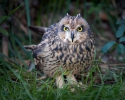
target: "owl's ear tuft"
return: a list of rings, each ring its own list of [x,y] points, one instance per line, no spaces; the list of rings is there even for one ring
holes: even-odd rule
[[[64,16],[66,17],[70,16],[68,13]]]
[[[81,16],[80,12],[78,15],[77,13],[77,17],[81,17]]]

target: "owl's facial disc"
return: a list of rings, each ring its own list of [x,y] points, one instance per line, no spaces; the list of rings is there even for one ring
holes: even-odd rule
[[[63,40],[67,41],[67,40],[71,42],[74,42],[75,35],[74,37],[75,33],[75,31],[69,28],[69,25],[63,25],[62,28],[62,30],[65,34],[65,39]]]
[[[86,36],[85,35],[87,34],[84,34],[84,26],[82,25],[75,25],[77,26],[72,29],[69,25],[65,25],[64,28],[65,29],[66,26],[67,30],[63,30],[61,31],[64,31],[65,37],[65,39],[63,40],[68,41],[72,44],[77,43],[79,43],[82,36],[83,34],[85,38]]]
[[[65,16],[59,23],[59,25],[58,34],[60,39],[64,42],[70,44],[75,44],[80,43],[84,41],[85,41],[85,40],[89,34],[88,35],[89,26],[87,22],[79,15],[75,16],[70,16],[69,15]]]
[[[62,27],[62,31],[64,31],[66,35],[65,38],[66,36],[68,40],[73,42],[73,41],[75,37],[74,36],[74,31],[71,31],[69,28],[69,26],[63,25]]]
[[[62,25],[61,31],[59,32],[59,36],[62,41],[69,44],[73,44],[80,43],[84,41],[86,39],[87,35],[86,31],[84,30],[84,26],[82,25],[76,25],[76,27],[72,29],[70,26],[71,25],[65,24],[67,25]]]

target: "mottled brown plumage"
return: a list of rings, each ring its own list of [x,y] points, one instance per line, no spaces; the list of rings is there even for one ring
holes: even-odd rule
[[[67,14],[64,18],[62,18],[59,22],[48,27],[44,34],[42,38],[42,41],[37,45],[35,45],[25,46],[26,49],[31,50],[32,50],[35,63],[35,65],[38,65],[42,72],[47,76],[53,78],[55,75],[56,79],[56,82],[58,87],[62,87],[65,83],[62,78],[61,75],[62,72],[68,72],[67,77],[67,78],[72,80],[73,81],[77,82],[74,76],[89,69],[91,66],[92,62],[94,58],[94,41],[93,34],[87,22],[82,18],[80,14],[79,14],[76,16],[71,16]]]

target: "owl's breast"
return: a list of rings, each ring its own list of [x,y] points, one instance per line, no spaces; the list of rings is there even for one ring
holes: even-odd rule
[[[72,74],[77,74],[82,71],[83,71],[91,66],[94,56],[94,49],[92,44],[91,46],[90,40],[88,43],[86,42],[78,44],[72,45],[64,43],[61,41],[57,39],[53,38],[49,40],[52,40],[48,42],[44,48],[43,52],[42,53],[43,63],[42,61],[43,68],[43,72],[50,77],[53,77],[54,75],[60,67],[65,71],[71,71],[74,73]]]
[[[55,48],[53,48],[52,52],[54,57],[58,58],[56,59],[58,60],[63,63],[63,64],[68,65],[76,63],[81,63],[88,59],[88,60],[91,59],[92,55],[91,54],[90,48],[89,47],[85,47],[85,45],[84,44],[78,45],[79,44],[75,45],[65,45],[60,43],[60,44],[55,46]]]

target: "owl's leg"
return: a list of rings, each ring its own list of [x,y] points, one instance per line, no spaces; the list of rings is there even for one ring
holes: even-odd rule
[[[72,85],[77,85],[78,83],[74,75],[72,74],[70,74],[66,76],[68,83]],[[75,88],[71,88],[71,91],[74,92],[75,90]]]
[[[74,75],[72,74],[70,74],[66,76],[68,83],[73,84],[77,85],[76,84],[78,83]]]
[[[56,78],[56,84],[58,88],[63,88],[63,87],[65,83],[62,75],[58,76]]]

